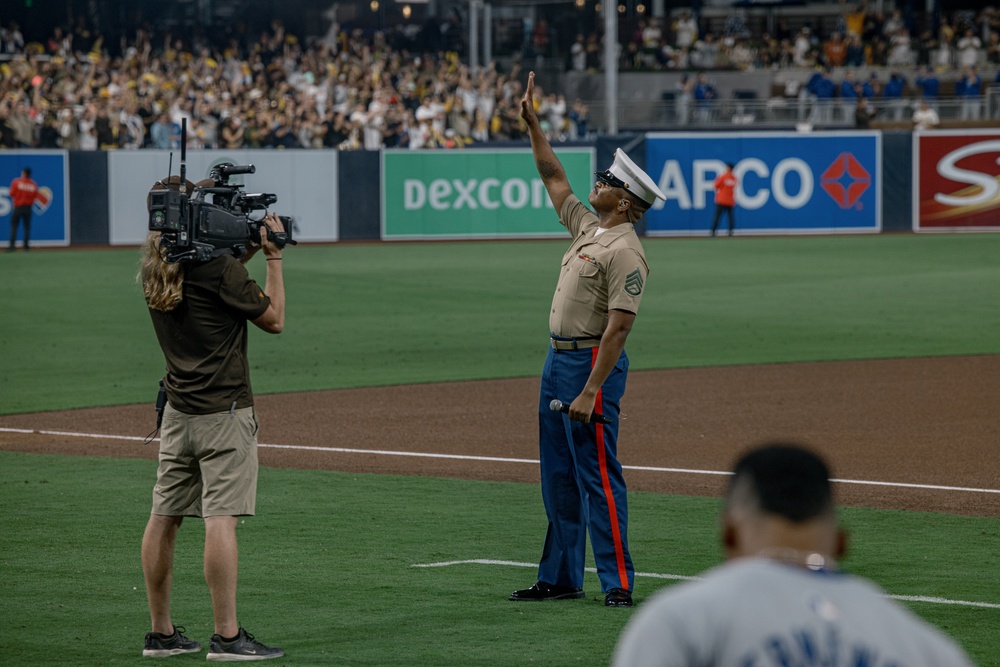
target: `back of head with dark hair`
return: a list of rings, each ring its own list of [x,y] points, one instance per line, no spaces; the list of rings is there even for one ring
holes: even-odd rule
[[[774,443],[753,450],[741,457],[736,465],[730,487],[730,501],[733,488],[739,485],[755,496],[761,511],[782,517],[797,523],[806,521],[830,514],[834,511],[829,469],[823,460],[816,454],[798,445]]]
[[[30,167],[24,167],[22,171],[23,171],[23,173],[26,177],[30,177],[32,172]]]

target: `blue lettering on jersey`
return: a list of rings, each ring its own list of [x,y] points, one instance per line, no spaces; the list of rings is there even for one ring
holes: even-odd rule
[[[850,663],[852,667],[877,667],[877,653],[868,647],[858,645],[853,646],[853,655]]]
[[[878,648],[866,644],[854,643],[846,644],[835,626],[829,625],[821,628],[807,627],[797,628],[785,635],[776,634],[765,637],[761,642],[760,647],[744,654],[739,661],[740,667],[905,667],[902,663],[892,660],[884,661],[880,658]]]
[[[765,640],[765,651],[770,657],[773,664],[782,667],[797,667],[797,665],[793,664],[789,649],[786,645],[782,637],[773,636]]]
[[[818,661],[819,657],[818,648],[815,644],[815,639],[812,634],[808,629],[793,631],[793,637],[802,655],[805,665],[820,665]]]

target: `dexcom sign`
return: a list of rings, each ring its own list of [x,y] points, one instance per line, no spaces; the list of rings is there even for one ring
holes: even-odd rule
[[[428,206],[437,211],[457,210],[465,208],[471,211],[479,209],[494,210],[503,207],[508,209],[539,208],[544,206],[547,193],[540,179],[513,178],[503,182],[496,178],[478,179],[474,178],[454,179],[436,178],[429,182],[419,178],[407,178],[404,182],[404,210],[418,210]]]
[[[530,150],[489,151],[483,150],[455,151],[384,151],[382,157],[382,239],[444,238],[489,238],[564,235],[565,231],[560,224],[536,169]],[[556,151],[576,192],[586,193],[591,187],[593,155],[591,149],[568,149]]]
[[[716,134],[708,135],[676,134],[649,134],[646,145],[646,170],[658,183],[668,198],[646,213],[648,235],[704,234],[710,229],[714,214],[714,180],[724,169],[727,162],[733,162],[738,179],[736,219],[737,233],[794,233],[875,232],[881,230],[880,135],[874,131],[820,135],[789,133]]]

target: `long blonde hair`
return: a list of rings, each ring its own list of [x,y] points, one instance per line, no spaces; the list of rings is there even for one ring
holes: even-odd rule
[[[167,263],[164,259],[160,247],[161,233],[150,231],[147,236],[142,252],[139,270],[135,280],[142,286],[146,303],[151,309],[167,312],[174,310],[183,299],[183,271],[180,263]]]

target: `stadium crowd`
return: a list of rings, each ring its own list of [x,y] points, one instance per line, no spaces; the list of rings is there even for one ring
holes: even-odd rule
[[[402,34],[334,28],[323,38],[304,40],[286,32],[278,20],[252,40],[229,37],[221,44],[143,29],[109,47],[104,37],[79,20],[71,27],[55,27],[47,40],[27,42],[15,24],[0,25],[0,147],[95,150],[178,147],[182,119],[187,121],[189,148],[298,148],[377,149],[381,147],[458,148],[477,142],[521,140],[526,134],[519,112],[523,74],[517,59],[507,72],[492,63],[473,72],[462,60],[463,46],[460,29],[451,30],[452,40],[427,50]],[[1000,11],[954,12],[933,34],[905,20],[898,10],[887,16],[859,5],[844,12],[828,35],[804,25],[793,35],[783,19],[774,34],[753,39],[737,15],[729,18],[719,36],[707,30],[687,11],[670,20],[640,18],[625,28],[619,59],[622,70],[681,70],[810,68],[817,70],[808,90],[812,98],[874,96],[937,97],[935,82],[939,73],[962,70],[956,94],[981,97],[986,87],[976,68],[1000,64]],[[525,40],[525,58],[565,57],[568,70],[599,71],[603,46],[601,34],[578,35],[564,55],[554,52],[559,41],[552,25],[540,19]],[[581,99],[569,104],[562,95],[535,87],[536,107],[550,140],[580,139],[588,134],[589,111]],[[856,80],[851,70],[865,66],[914,67],[919,73],[913,82]],[[713,93],[704,75],[682,79],[697,100]],[[833,67],[849,69],[841,83],[821,81]]]
[[[701,30],[706,21],[697,21],[689,11],[682,11],[669,23],[656,18],[638,20],[625,47],[621,65],[625,71],[674,70],[697,72],[683,75],[676,84],[677,123],[686,124],[692,108],[695,120],[708,121],[719,95],[708,72],[719,69],[743,71],[795,69],[808,72],[804,78],[785,78],[783,98],[798,98],[798,120],[820,124],[855,118],[859,105],[870,104],[873,117],[896,122],[912,120],[913,126],[927,129],[923,102],[937,115],[940,97],[953,97],[958,121],[977,121],[1000,112],[1000,104],[986,105],[986,95],[1000,88],[1000,13],[990,6],[981,11],[955,10],[936,19],[930,14],[906,14],[902,10],[872,11],[862,3],[853,5],[842,4],[842,14],[801,21],[795,30],[791,29],[787,18],[778,18],[774,32],[754,35],[739,12],[728,16],[718,34]],[[582,57],[572,63],[573,70],[590,69]],[[576,54],[585,53],[580,36],[572,48]],[[984,78],[981,72],[994,71],[993,77]]]
[[[621,65],[626,70],[709,70],[719,68],[742,69],[841,67],[930,67],[943,71],[970,66],[1000,65],[1000,13],[990,6],[979,12],[957,9],[935,21],[931,15],[921,13],[907,16],[899,8],[888,13],[872,10],[862,3],[845,7],[843,12],[828,19],[800,20],[797,29],[793,29],[788,18],[778,18],[773,31],[754,36],[745,18],[737,12],[729,15],[718,32],[704,29],[706,21],[697,21],[690,11],[681,11],[674,19],[650,18],[637,20],[626,42]],[[571,48],[573,56],[593,49],[593,40],[578,36],[583,48],[575,44]],[[573,69],[583,70],[596,65],[598,61],[579,57],[573,63]]]
[[[188,148],[304,148],[375,149],[380,147],[453,148],[476,142],[516,140],[525,136],[519,110],[522,88],[520,68],[501,73],[493,64],[473,74],[454,51],[416,53],[390,46],[382,32],[367,37],[361,30],[340,31],[334,43],[318,39],[307,45],[275,22],[246,50],[235,40],[222,49],[203,44],[189,45],[167,34],[158,45],[147,31],[141,29],[118,57],[108,55],[102,38],[85,31],[64,32],[57,28],[46,44],[24,44],[13,25],[4,30],[3,51],[10,55],[0,65],[0,146],[79,149],[84,150],[179,146],[181,121],[187,119]],[[556,93],[540,93],[539,111],[549,128],[560,128],[556,134],[586,134],[587,112],[579,103],[571,107]]]

